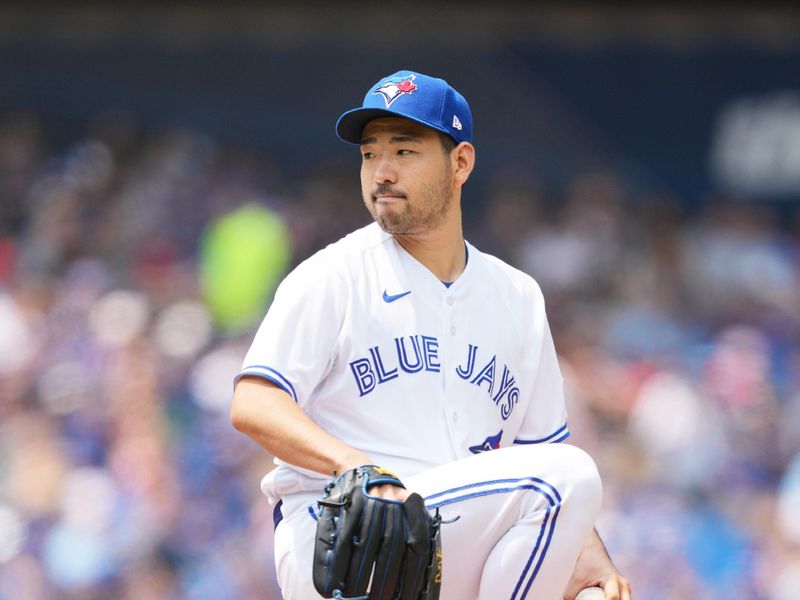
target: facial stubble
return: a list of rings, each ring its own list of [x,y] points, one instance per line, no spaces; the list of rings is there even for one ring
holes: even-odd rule
[[[388,233],[398,235],[422,234],[436,229],[444,222],[451,206],[453,195],[453,186],[449,170],[444,169],[439,181],[421,186],[413,203],[406,197],[399,201],[398,205],[386,210],[379,212],[376,201],[371,191],[365,198],[365,202],[370,213],[381,228]]]

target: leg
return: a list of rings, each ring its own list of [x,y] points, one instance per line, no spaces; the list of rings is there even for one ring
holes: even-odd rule
[[[579,550],[591,531],[600,508],[601,486],[594,462],[582,451],[570,445],[550,444],[531,446],[517,446],[484,453],[432,469],[406,480],[408,487],[424,496],[429,507],[439,507],[444,520],[461,517],[453,523],[442,526],[443,556],[443,575],[442,600],[494,600],[551,599],[560,598],[574,567]]]
[[[563,443],[531,446],[517,446],[492,451],[440,466],[405,480],[408,489],[420,493],[430,508],[439,508],[445,521],[459,516],[457,521],[442,526],[443,559],[443,580],[441,600],[548,600],[560,598],[575,564],[579,550],[591,531],[600,508],[601,486],[594,462],[581,450]],[[287,500],[287,515],[275,532],[275,554],[277,575],[285,600],[312,600],[320,598],[311,581],[313,547],[316,523],[307,507],[314,506],[318,495],[303,494]]]
[[[301,494],[296,497],[283,499],[291,506],[286,512],[286,516],[277,527],[275,533],[275,558],[276,574],[284,600],[317,600],[322,598],[316,591],[312,579],[312,561],[314,540],[316,529],[316,521],[308,510],[308,506],[315,507],[318,495]]]

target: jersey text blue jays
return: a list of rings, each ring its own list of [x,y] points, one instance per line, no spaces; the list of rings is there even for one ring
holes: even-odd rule
[[[440,372],[442,367],[439,355],[439,341],[435,336],[417,335],[394,338],[393,348],[387,349],[376,345],[369,348],[368,355],[351,361],[349,365],[359,391],[359,395],[363,397],[373,392],[377,387],[401,376],[411,375],[422,372]],[[499,363],[496,354],[480,353],[478,345],[469,344],[462,362],[455,367],[456,374],[466,382],[484,389],[493,403],[497,406],[503,421],[508,419],[519,400],[520,390],[515,377],[509,367],[505,364]]]

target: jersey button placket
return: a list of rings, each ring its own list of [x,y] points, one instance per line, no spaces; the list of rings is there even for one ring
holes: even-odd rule
[[[449,331],[451,335],[456,335],[457,329],[453,321],[452,312],[448,311],[450,327],[449,326]],[[452,308],[455,303],[455,299],[451,296],[446,297],[446,303],[448,307]]]
[[[446,335],[449,360],[445,381],[446,389],[457,388],[459,383],[456,374],[456,367],[460,350],[457,346],[456,335],[458,329],[456,325],[456,309],[457,301],[452,295],[446,295],[443,301],[442,331]],[[461,446],[463,435],[459,421],[459,414],[461,407],[456,393],[446,394],[447,412],[449,416],[448,422],[451,442],[456,449]]]

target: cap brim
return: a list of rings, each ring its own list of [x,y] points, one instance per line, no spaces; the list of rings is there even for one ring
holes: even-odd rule
[[[363,131],[368,122],[376,118],[385,117],[397,117],[406,119],[415,122],[446,134],[452,136],[450,132],[433,125],[425,121],[403,114],[389,110],[376,108],[362,108],[364,107],[350,110],[342,114],[336,124],[336,132],[338,137],[344,141],[353,144],[361,144]]]

